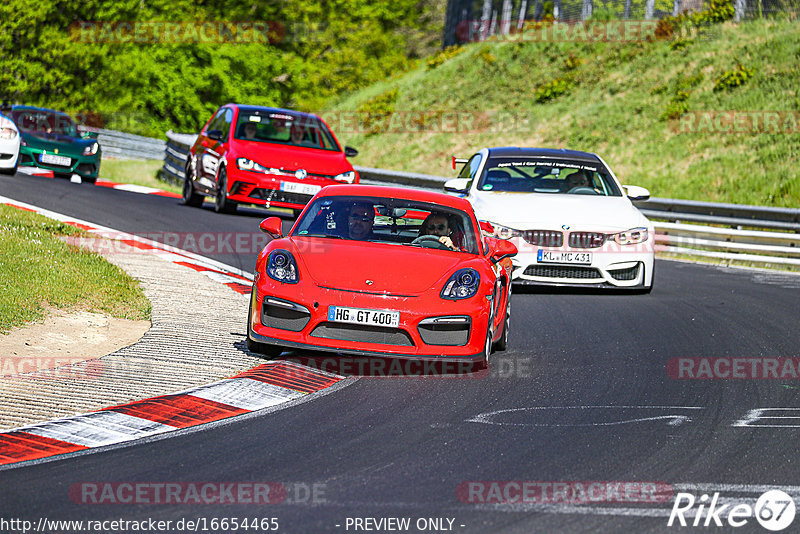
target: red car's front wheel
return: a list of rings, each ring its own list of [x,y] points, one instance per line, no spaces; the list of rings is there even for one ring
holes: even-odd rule
[[[215,211],[219,213],[232,213],[236,211],[237,205],[235,202],[229,200],[227,194],[227,173],[225,167],[221,167],[218,172],[217,189],[215,199]]]

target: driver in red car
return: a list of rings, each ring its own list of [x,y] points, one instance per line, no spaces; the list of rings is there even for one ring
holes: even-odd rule
[[[374,221],[374,209],[373,205],[369,203],[359,202],[351,205],[348,211],[348,234],[351,239],[358,240],[371,240]]]

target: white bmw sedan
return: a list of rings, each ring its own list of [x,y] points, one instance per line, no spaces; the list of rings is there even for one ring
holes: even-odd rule
[[[16,173],[20,147],[20,135],[17,127],[11,119],[1,114],[0,115],[0,173],[12,175]]]
[[[520,252],[513,259],[513,282],[531,284],[623,288],[648,293],[653,287],[654,231],[652,223],[632,204],[631,200],[647,200],[651,194],[646,189],[634,186],[623,186],[602,159],[597,154],[561,149],[502,147],[482,149],[467,160],[453,160],[465,163],[457,179],[446,181],[445,190],[466,197],[472,204],[479,220],[488,222],[483,231],[491,231],[495,237],[512,240]]]

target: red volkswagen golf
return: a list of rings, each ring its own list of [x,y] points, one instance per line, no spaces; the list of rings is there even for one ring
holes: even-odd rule
[[[468,201],[439,193],[406,188],[338,185],[324,188],[310,203],[287,236],[281,238],[281,220],[276,217],[263,220],[261,229],[277,237],[268,243],[257,259],[248,323],[248,347],[255,352],[276,356],[286,349],[309,349],[367,356],[382,356],[485,363],[493,349],[505,350],[508,340],[510,309],[510,259],[518,250],[508,241],[484,237]]]
[[[183,191],[183,204],[200,207],[205,196],[213,196],[217,212],[234,212],[238,203],[244,203],[295,209],[296,215],[323,186],[339,183],[351,184],[359,182],[359,176],[346,158],[355,156],[358,152],[350,147],[342,148],[325,122],[316,115],[275,108],[228,104],[220,107],[201,131],[187,158]]]

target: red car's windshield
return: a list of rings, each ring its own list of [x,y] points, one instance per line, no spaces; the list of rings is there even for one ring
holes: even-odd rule
[[[471,218],[467,213],[456,209],[411,200],[359,197],[336,196],[318,198],[305,212],[292,233],[293,236],[321,237],[417,246],[477,254],[478,250],[476,237]]]
[[[341,151],[331,133],[322,121],[312,116],[296,114],[284,111],[248,110],[243,108],[239,113],[234,134],[234,139],[261,142],[274,143],[333,151]]]

